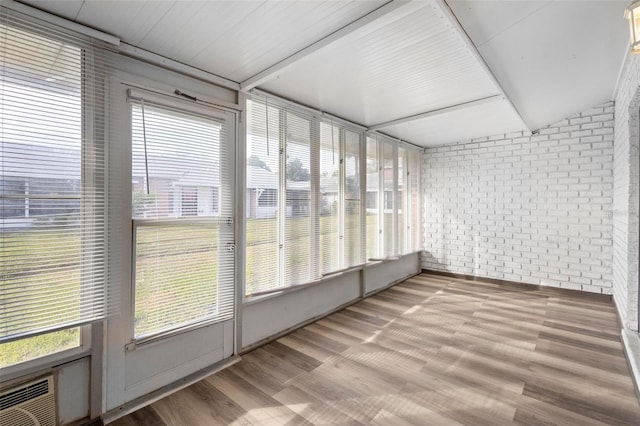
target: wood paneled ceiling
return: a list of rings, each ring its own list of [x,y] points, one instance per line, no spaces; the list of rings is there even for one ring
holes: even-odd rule
[[[509,132],[534,130],[611,99],[626,52],[628,39],[623,13],[627,0],[560,1],[452,0],[389,1],[315,0],[208,1],[72,0],[24,0],[23,3],[118,37],[124,43],[191,66],[237,83],[246,91],[257,88],[345,118],[381,132],[425,147]]]

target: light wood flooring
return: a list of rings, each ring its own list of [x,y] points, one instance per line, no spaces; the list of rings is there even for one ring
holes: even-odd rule
[[[422,274],[247,354],[235,365],[115,422],[114,426],[149,425],[207,426],[220,424],[301,425],[498,425],[502,424],[547,425],[640,424],[640,411],[621,345],[614,307],[610,297],[562,290],[503,284],[490,284]]]

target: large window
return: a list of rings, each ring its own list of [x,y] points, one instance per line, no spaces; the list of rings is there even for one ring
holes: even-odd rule
[[[396,212],[396,194],[395,192],[397,180],[396,157],[396,148],[395,144],[389,141],[384,141],[380,143],[381,160],[382,166],[381,170],[382,176],[382,188],[383,192],[382,225],[381,233],[383,237],[382,255],[385,257],[396,255],[397,219]]]
[[[364,236],[362,218],[362,188],[361,184],[362,178],[362,164],[361,157],[362,137],[360,133],[344,130],[344,160],[343,165],[344,173],[344,226],[343,234],[344,238],[344,264],[341,266],[346,268],[362,264],[364,260],[363,256]]]
[[[281,176],[280,158],[284,149],[284,144],[281,140],[281,127],[284,123],[284,115],[281,109],[266,103],[248,101],[247,106],[248,126],[247,143],[246,185],[245,201],[246,205],[246,267],[245,271],[246,293],[252,293],[266,290],[278,285],[278,277],[281,272],[282,244],[283,236],[281,231],[282,209],[279,205],[283,192]]]
[[[380,186],[380,166],[378,144],[377,138],[367,138],[366,153],[366,255],[367,259],[372,259],[380,256],[381,238],[381,233],[382,225],[380,221],[381,191],[379,190]]]
[[[283,174],[285,178],[284,187],[285,202],[282,210],[286,214],[279,216],[284,223],[284,237],[281,244],[282,254],[284,261],[284,274],[281,278],[286,286],[307,282],[316,278],[318,274],[317,259],[312,251],[312,245],[316,245],[312,238],[317,236],[312,230],[313,224],[311,211],[312,191],[317,184],[317,176],[314,176],[313,189],[311,174],[312,138],[311,134],[312,120],[302,115],[286,111],[284,117],[283,130],[285,130],[283,155],[281,159],[285,166]]]
[[[406,190],[406,201],[408,212],[408,216],[406,220],[407,228],[407,243],[405,248],[405,252],[412,252],[419,251],[423,244],[422,240],[421,225],[422,225],[421,214],[420,170],[421,158],[420,151],[408,149],[406,162],[407,166],[407,181],[408,187]]]
[[[367,137],[366,158],[367,177],[366,188],[366,248],[367,259],[372,260],[410,253],[419,250],[421,242],[420,231],[420,197],[419,193],[420,171],[420,151],[414,147],[383,137]]]
[[[324,276],[363,263],[363,252],[361,214],[361,134],[344,126],[308,115],[302,111],[262,99],[252,99],[248,103],[246,214],[246,295],[259,294],[318,280]]]
[[[333,124],[322,122],[320,126],[320,162],[319,166],[320,182],[320,193],[318,211],[320,258],[321,273],[328,273],[340,269],[340,221],[341,205],[340,169],[341,155],[340,151],[341,129]]]
[[[132,208],[135,258],[134,291],[134,338],[138,340],[198,323],[224,320],[230,318],[233,312],[233,251],[229,249],[233,236],[233,227],[230,218],[231,205],[228,161],[224,119],[206,115],[206,109],[201,114],[151,102],[141,94],[130,92],[132,152]]]
[[[105,152],[102,84],[104,63],[96,44],[59,31],[49,31],[3,9],[0,27],[0,118],[0,272],[0,367],[17,363],[80,345],[80,326],[104,319],[114,311],[116,294],[106,284],[105,204],[104,179]]]
[[[371,260],[383,259],[416,251],[420,243],[419,182],[419,151],[414,147],[380,135],[365,136],[363,132],[322,117],[313,116],[295,105],[256,97],[248,101],[246,184],[246,295],[259,295],[278,291],[283,288],[312,282]]]

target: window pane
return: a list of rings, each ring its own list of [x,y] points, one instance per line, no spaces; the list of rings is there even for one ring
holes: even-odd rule
[[[26,361],[36,358],[80,346],[80,330],[78,327],[69,329],[27,338],[7,343],[0,344],[0,368]]]
[[[320,189],[319,212],[319,242],[320,248],[319,252],[321,273],[327,273],[340,269],[339,260],[340,241],[339,230],[340,198],[340,128],[326,123],[320,123]]]
[[[135,316],[134,331],[137,338],[215,317],[218,313],[217,298],[218,265],[218,226],[208,226],[187,225],[183,226],[157,225],[136,227],[135,304]]]
[[[231,227],[225,220],[212,220],[231,208],[222,206],[230,203],[229,197],[220,199],[224,174],[221,165],[223,124],[215,119],[165,107],[135,102],[131,103],[132,125],[132,214],[134,219],[135,263],[134,337],[138,339],[199,322],[231,318],[233,311],[233,280],[228,267],[223,274],[221,268],[233,264],[233,254],[226,246]],[[169,222],[156,219],[176,218]],[[206,221],[193,218],[212,218]]]
[[[247,106],[248,110],[247,138],[246,213],[246,267],[245,271],[246,283],[245,293],[249,294],[279,286],[278,277],[278,269],[280,252],[278,235],[279,223],[279,193],[280,175],[279,171],[281,114],[279,109],[270,105],[268,115],[265,103],[249,101]]]
[[[134,218],[205,217],[217,216],[219,212],[215,210],[212,197],[214,193],[219,193],[220,183],[220,146],[221,124],[211,119],[148,104],[133,103],[131,107],[132,119],[132,207]],[[144,121],[142,114],[144,108]]]
[[[104,128],[103,110],[94,93],[82,90],[100,78],[99,42],[95,48],[77,38],[65,40],[63,32],[44,36],[40,29],[3,10],[3,19],[0,25],[0,70],[0,115],[2,119],[0,145],[0,269],[2,277],[0,288],[0,342],[0,366],[24,361],[79,345],[77,326],[104,319],[114,311],[113,294],[105,284],[104,204],[104,141],[99,130],[93,133],[86,129]]]
[[[403,254],[407,253],[406,240],[407,230],[407,226],[405,206],[406,201],[405,198],[406,166],[406,149],[399,147],[398,150],[398,190],[397,194],[398,196],[397,203],[398,233],[397,237],[398,245],[397,254]]]
[[[396,254],[395,249],[394,209],[396,205],[394,202],[394,185],[395,181],[394,166],[394,146],[390,143],[382,143],[383,151],[383,169],[382,167],[384,197],[383,214],[384,256],[392,256]]]
[[[292,285],[311,281],[312,277],[316,277],[317,273],[311,271],[312,265],[317,266],[318,259],[311,259],[311,219],[310,215],[311,201],[311,177],[310,173],[311,125],[309,120],[286,111],[287,138],[286,143],[286,200],[284,240],[284,254],[285,258],[284,271],[284,279],[285,285]]]
[[[412,239],[411,250],[419,250],[422,245],[421,236],[421,222],[420,199],[419,187],[420,175],[420,153],[416,151],[409,151],[410,155],[409,159],[410,163],[410,176],[409,174],[411,193],[411,221],[410,225],[411,229],[411,241]]]
[[[349,131],[345,131],[345,180],[344,184],[345,192],[344,222],[344,241],[345,267],[357,265],[362,263],[362,251],[361,218],[360,171],[360,135]]]
[[[367,138],[366,155],[366,231],[366,255],[367,259],[375,258],[381,255],[379,251],[379,236],[380,232],[379,217],[379,177],[380,175],[378,155],[378,143],[375,139]]]

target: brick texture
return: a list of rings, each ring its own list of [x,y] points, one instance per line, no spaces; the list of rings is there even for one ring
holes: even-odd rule
[[[615,122],[614,185],[613,223],[614,246],[613,273],[614,299],[623,322],[626,328],[637,331],[638,327],[638,209],[639,164],[638,145],[640,98],[640,58],[636,55],[629,55],[622,72],[616,91]]]
[[[467,142],[427,149],[422,158],[422,173],[425,210],[423,268],[608,294],[613,292],[612,266],[613,262],[613,187],[614,105],[612,101],[542,129],[535,136],[519,133],[476,139]]]

